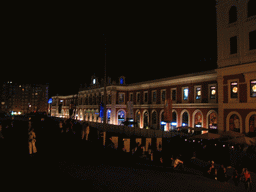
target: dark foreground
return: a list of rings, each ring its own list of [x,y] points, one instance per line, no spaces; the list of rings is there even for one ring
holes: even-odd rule
[[[210,191],[245,191],[243,183],[236,187],[231,179],[227,182],[221,182],[210,179],[204,176],[202,172],[192,167],[186,167],[185,172],[179,171],[174,171],[169,168],[164,168],[160,166],[145,166],[145,164],[139,164],[127,156],[118,157],[113,155],[113,153],[99,147],[97,152],[90,147],[91,143],[87,143],[83,148],[84,152],[82,154],[80,149],[73,149],[67,152],[62,151],[56,152],[53,151],[38,153],[32,156],[18,155],[13,154],[3,158],[1,175],[4,181],[11,181],[14,185],[9,187],[18,187],[14,184],[18,181],[29,185],[39,183],[38,188],[47,189],[83,189],[93,191]],[[253,180],[255,180],[255,175],[253,174]]]
[[[0,154],[0,183],[4,185],[8,182],[9,183],[8,191],[13,191],[12,188],[22,190],[23,188],[29,191],[37,191],[41,189],[49,191],[58,190],[75,190],[75,189],[91,191],[223,191],[227,192],[232,191],[246,191],[242,182],[237,188],[231,178],[228,182],[221,182],[210,179],[204,176],[202,170],[198,167],[192,166],[189,162],[185,162],[186,171],[174,171],[168,167],[164,168],[159,164],[150,165],[150,162],[140,162],[130,155],[110,149],[106,149],[102,147],[102,142],[96,139],[92,139],[91,142],[83,142],[78,134],[79,131],[72,135],[61,136],[58,131],[58,126],[57,122],[54,129],[54,122],[50,122],[36,129],[37,137],[37,145],[38,153],[32,156],[28,154],[27,139],[27,131],[26,122],[14,125],[14,129],[6,130],[5,144],[0,147],[2,150]],[[256,174],[252,173],[253,189],[255,191]],[[96,138],[97,134],[92,129],[91,138]],[[233,169],[228,169],[229,175],[232,175]],[[24,184],[21,187],[20,183]]]

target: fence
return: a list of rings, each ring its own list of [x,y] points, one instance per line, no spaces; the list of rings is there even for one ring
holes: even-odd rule
[[[149,138],[170,138],[178,135],[183,136],[187,135],[181,132],[167,132],[159,130],[143,129],[137,128],[139,127],[134,127],[122,126],[118,125],[106,124],[104,128],[104,124],[100,123],[92,122],[85,122],[89,124],[89,126],[96,128],[101,131],[103,131],[115,133],[120,134],[124,134],[129,137],[132,136],[144,137]]]

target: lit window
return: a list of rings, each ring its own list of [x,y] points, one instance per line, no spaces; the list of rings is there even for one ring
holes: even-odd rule
[[[188,88],[184,88],[183,91],[183,100],[186,101],[188,100],[188,92],[189,92]]]
[[[230,86],[231,90],[231,98],[238,98],[238,83],[236,82],[231,82],[231,88]]]
[[[251,93],[250,92],[251,97],[256,97],[256,80],[252,80],[250,83],[250,87]]]
[[[96,79],[93,79],[93,83],[95,86],[96,82]]]
[[[197,87],[196,90],[196,100],[200,100],[201,98],[201,87]]]
[[[211,99],[215,99],[216,97],[216,87],[215,86],[211,86],[210,89],[210,97]]]

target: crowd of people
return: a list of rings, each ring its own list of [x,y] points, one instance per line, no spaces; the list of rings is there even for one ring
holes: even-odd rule
[[[111,140],[111,135],[107,135],[105,146],[103,148],[103,141],[100,132],[95,128],[91,127],[84,122],[75,121],[71,119],[64,120],[49,118],[42,118],[36,120],[32,118],[30,121],[4,120],[0,123],[0,143],[1,153],[6,156],[14,154],[22,155],[26,154],[30,157],[39,154],[46,154],[65,155],[71,157],[76,154],[89,154],[93,156],[97,156],[101,155],[106,157],[106,160],[112,156],[111,160],[108,162],[121,162],[120,158],[127,162],[127,158],[131,158],[131,162],[143,160],[142,159],[161,164],[184,171],[186,164],[192,157],[198,155],[200,158],[200,153],[211,158],[213,157],[204,149],[206,149],[205,145],[194,143],[184,142],[184,139],[177,137],[164,142],[162,150],[157,150],[155,146],[148,146],[149,151],[145,151],[144,146],[138,143],[131,145],[132,154],[125,153],[126,150],[122,144],[116,149],[113,142]],[[205,172],[208,177],[224,182],[228,180],[225,160],[217,170],[213,160]],[[236,186],[241,182],[245,183],[246,188],[250,189],[252,180],[249,171],[241,166],[233,166],[236,167],[232,178]],[[225,149],[222,148],[220,155],[226,153]],[[207,148],[211,149],[212,145],[208,145]]]

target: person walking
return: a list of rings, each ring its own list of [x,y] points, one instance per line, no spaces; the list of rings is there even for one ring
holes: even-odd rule
[[[34,127],[33,129],[32,127],[28,134],[29,138],[28,137],[29,151],[30,156],[32,153],[37,153],[37,149],[35,145],[36,141],[36,135],[34,131]]]
[[[84,138],[87,142],[88,141],[88,137],[90,132],[90,128],[89,125],[84,122],[82,126],[82,129],[81,133],[82,141]]]
[[[85,136],[87,142],[89,138],[90,129],[89,125],[87,125],[85,131]]]
[[[218,171],[217,175],[217,179],[222,182],[226,181],[226,169],[222,163],[221,166]]]
[[[249,169],[245,169],[244,175],[245,183],[245,189],[248,191],[252,190],[252,184],[251,175],[249,171],[247,170]]]
[[[208,171],[209,177],[213,179],[217,180],[217,169],[215,168],[214,161],[213,162],[212,160],[211,165]]]
[[[233,176],[232,177],[236,187],[237,186],[238,186],[240,179],[240,177],[236,168],[233,173]]]

